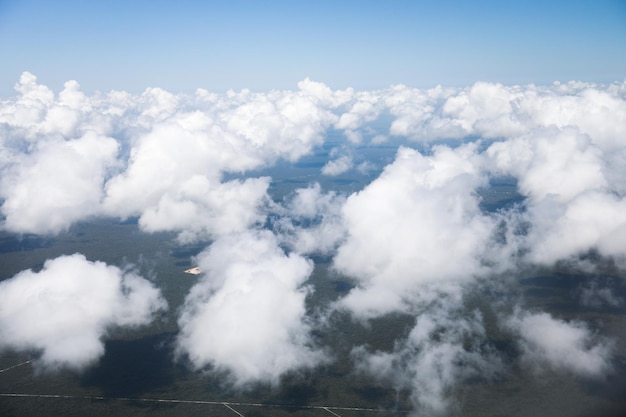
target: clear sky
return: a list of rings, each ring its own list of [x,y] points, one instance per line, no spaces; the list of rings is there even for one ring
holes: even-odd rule
[[[139,92],[149,86],[158,86],[173,92],[191,92],[200,87],[213,91],[248,88],[253,90],[294,89],[297,82],[307,77],[335,88],[375,89],[397,84],[419,87],[467,85],[479,80],[506,83],[546,83],[574,80],[603,82],[622,81],[626,76],[626,0],[480,1],[369,1],[337,0],[247,1],[243,0],[205,1],[114,0],[102,1],[0,0],[0,96],[13,95],[13,86],[23,71],[32,72],[45,84],[58,91],[66,80],[76,79],[86,92],[116,90]]]

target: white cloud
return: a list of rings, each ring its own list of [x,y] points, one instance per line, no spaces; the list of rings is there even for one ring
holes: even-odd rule
[[[343,103],[350,107],[344,112],[340,116],[334,125],[335,128],[343,130],[349,142],[356,144],[361,143],[362,139],[361,129],[367,126],[367,124],[374,121],[379,118],[384,108],[383,96],[376,92],[363,92],[351,93],[349,102]]]
[[[621,134],[626,128],[626,102],[623,97],[618,96],[614,90],[614,86],[602,87],[591,84],[582,84],[578,86],[557,85],[555,89],[544,89],[525,92],[525,99],[519,103],[523,111],[540,126],[555,126],[562,129],[568,126],[574,126],[584,133],[590,136],[596,145],[607,150],[623,149]]]
[[[125,272],[101,262],[89,262],[81,253],[46,261],[41,272],[23,271],[0,284],[0,347],[22,350],[34,350],[39,354],[35,364],[45,369],[66,368],[81,369],[98,360],[104,353],[103,339],[110,328],[118,326],[133,327],[150,323],[154,313],[167,307],[159,292],[151,283],[132,272]]]
[[[557,369],[565,370],[582,376],[597,377],[605,374],[610,368],[611,343],[597,339],[583,322],[567,322],[553,318],[549,313],[535,313],[523,312],[518,310],[515,315],[506,320],[506,326],[518,334],[520,338],[519,342],[523,355],[522,359],[539,370],[543,366],[547,365]]]
[[[454,149],[443,147],[437,148],[433,156],[427,157],[413,150],[405,148],[400,149],[395,161],[386,168],[380,176],[363,190],[350,196],[342,210],[348,238],[339,248],[333,264],[337,270],[355,279],[357,286],[339,304],[359,316],[368,317],[404,309],[418,300],[427,301],[441,292],[453,293],[459,290],[459,284],[470,281],[483,271],[480,258],[493,230],[492,220],[481,213],[475,191],[484,181],[479,169],[474,145]]]
[[[2,120],[19,126],[32,127],[41,122],[45,116],[47,107],[54,101],[54,94],[50,89],[43,85],[37,84],[37,78],[32,74],[26,72],[21,75],[19,82],[15,86],[15,90],[21,95],[20,100],[16,103],[5,104],[2,114]]]
[[[193,287],[184,304],[179,320],[181,330],[178,340],[178,351],[188,357],[194,367],[200,369],[210,366],[231,372],[234,383],[240,385],[259,381],[263,382],[278,383],[280,376],[287,372],[314,366],[324,360],[323,354],[312,346],[309,336],[310,328],[306,321],[305,300],[310,288],[302,286],[312,271],[312,263],[295,254],[286,255],[278,246],[276,239],[270,232],[249,232],[225,236],[213,243],[209,249],[198,256],[197,261],[204,274],[200,282]]]
[[[626,252],[626,200],[609,193],[590,192],[580,196],[564,207],[548,203],[532,208],[529,214],[533,217],[534,230],[529,234],[527,244],[531,250],[529,257],[532,261],[540,263],[550,263],[576,255],[581,255],[592,249],[597,249],[601,255],[620,257]]]
[[[465,89],[437,87],[426,91],[397,85],[381,91],[336,91],[307,79],[298,84],[298,90],[255,93],[246,90],[217,95],[200,89],[193,95],[176,95],[155,87],[137,95],[119,92],[86,96],[75,81],[68,81],[58,96],[37,81],[35,76],[25,72],[16,86],[17,98],[0,102],[0,122],[3,134],[0,158],[2,173],[2,209],[7,229],[24,232],[56,233],[87,217],[104,214],[115,217],[138,216],[145,231],[168,230],[178,232],[182,241],[215,237],[263,221],[266,179],[222,184],[223,173],[245,172],[272,164],[279,159],[294,161],[324,142],[325,131],[331,127],[345,130],[346,134],[361,137],[371,123],[389,114],[393,117],[388,133],[422,141],[478,136],[501,139],[486,152],[493,166],[481,169],[510,174],[519,179],[520,191],[532,200],[529,212],[536,218],[527,218],[539,231],[544,224],[570,223],[558,217],[539,218],[546,213],[568,213],[569,204],[587,191],[613,193],[621,200],[626,192],[626,152],[619,135],[626,127],[626,106],[620,84],[605,86],[581,83],[559,84],[546,87],[477,83]],[[324,174],[335,175],[353,167],[354,159],[346,155],[332,160],[323,169]],[[615,255],[614,245],[599,238],[583,244],[607,246],[606,254]],[[224,207],[237,208],[238,220],[224,217]],[[553,210],[546,206],[551,195],[562,204]],[[619,234],[620,222],[602,233]],[[542,234],[529,238],[529,245],[545,240]],[[223,193],[229,201],[216,202],[215,196]],[[52,173],[52,154],[60,161]],[[64,198],[49,198],[53,193]]]
[[[338,129],[353,131],[363,126],[367,122],[373,121],[378,118],[380,111],[380,106],[377,104],[380,98],[376,93],[366,92],[360,92],[353,97],[354,103],[349,110],[341,115],[341,116],[334,126]]]
[[[537,128],[555,127],[561,129],[571,126],[590,136],[594,144],[604,149],[623,149],[619,134],[626,129],[626,103],[620,93],[624,84],[601,86],[585,83],[539,87],[533,85],[523,86],[505,86],[498,84],[479,82],[465,89],[457,89],[438,87],[427,90],[414,89],[400,85],[380,92],[386,107],[394,117],[390,129],[391,135],[404,136],[417,141],[427,141],[474,136],[486,138],[512,138],[526,134]]]
[[[322,174],[330,176],[336,176],[344,173],[348,171],[352,168],[353,164],[352,158],[348,155],[344,155],[333,160],[329,161],[326,165],[322,167]]]
[[[0,184],[0,194],[4,200],[1,210],[5,218],[4,227],[12,232],[57,233],[66,229],[74,222],[100,213],[100,202],[103,197],[102,189],[107,173],[116,163],[118,144],[113,138],[99,136],[95,134],[87,134],[80,138],[66,141],[58,138],[43,138],[34,144],[34,150],[30,153],[17,156],[4,171]]]
[[[323,132],[338,119],[330,110],[345,101],[350,92],[333,92],[322,84],[306,80],[299,84],[300,90],[263,93],[242,92],[219,95],[200,90],[193,96],[175,95],[158,88],[150,88],[140,95],[112,91],[107,95],[86,96],[75,81],[69,81],[57,98],[47,87],[38,84],[32,74],[24,73],[15,88],[19,94],[15,99],[0,103],[0,122],[8,137],[1,142],[0,161],[3,172],[2,207],[8,229],[23,232],[56,233],[91,215],[105,215],[124,218],[131,216],[141,217],[146,231],[163,230],[179,231],[181,239],[210,238],[218,234],[241,230],[264,219],[258,209],[266,199],[267,179],[236,181],[222,184],[222,174],[229,172],[238,173],[271,165],[279,159],[295,161],[323,142]],[[194,212],[185,222],[185,215],[167,219],[166,213],[182,214]],[[18,218],[14,213],[22,210],[28,214]],[[48,194],[58,195],[57,201],[50,201]],[[50,216],[59,218],[46,227]],[[53,156],[61,165],[51,167]],[[189,190],[198,185],[199,191]],[[200,190],[209,194],[200,196]]]
[[[179,231],[178,240],[182,243],[187,243],[212,236],[217,236],[230,233],[243,231],[264,221],[265,217],[261,210],[264,202],[269,199],[267,192],[269,184],[269,178],[252,178],[241,181],[235,180],[217,184],[212,186],[210,181],[201,175],[190,178],[180,185],[179,189],[163,195],[157,205],[146,208],[138,221],[141,229],[148,232],[167,231]]]
[[[497,84],[478,82],[468,89],[462,91],[451,97],[447,98],[442,108],[442,116],[450,118],[450,123],[459,127],[463,133],[462,136],[477,135],[487,138],[509,137],[516,136],[524,132],[526,127],[517,113],[519,100],[523,95],[518,87],[507,87]]]
[[[626,206],[619,181],[622,174],[614,174],[624,170],[606,162],[607,154],[592,142],[591,138],[570,127],[559,130],[555,128],[537,130],[528,135],[491,145],[486,152],[497,171],[518,178],[518,190],[527,197],[527,210],[523,215],[523,220],[530,223],[530,229],[524,243],[529,253],[527,258],[533,262],[550,264],[558,260],[582,254],[591,249],[597,249],[602,254],[608,256],[620,256],[624,254],[626,218],[623,214]]]
[[[588,137],[571,128],[561,130],[553,129],[534,131],[529,135],[493,144],[488,148],[487,153],[494,161],[497,169],[504,173],[518,178],[518,186],[521,193],[529,197],[534,201],[539,201],[551,195],[564,202],[569,201],[584,191],[591,189],[603,189],[609,186],[604,176],[603,170],[602,151],[593,145]]]

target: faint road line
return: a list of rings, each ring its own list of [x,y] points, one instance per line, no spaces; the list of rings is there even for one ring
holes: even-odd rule
[[[332,414],[338,417],[342,417],[340,415],[334,412],[328,408],[326,407],[322,407],[322,409],[323,409],[331,414]]]
[[[31,362],[32,361],[28,360],[27,361],[20,363],[16,365],[14,365],[10,367],[0,370],[0,373],[2,373],[9,370],[16,368],[20,366],[22,366]]]
[[[231,407],[234,406],[276,408],[313,409],[324,410],[336,416],[340,416],[332,410],[339,411],[356,411],[378,413],[390,411],[376,408],[350,407],[334,406],[310,405],[295,405],[279,404],[257,403],[233,402],[198,400],[165,399],[151,398],[137,398],[117,397],[95,396],[62,395],[58,394],[38,394],[16,393],[0,393],[0,397],[25,398],[64,399],[90,400],[107,401],[143,402],[162,403],[185,404],[214,405],[221,405],[225,406],[242,417],[245,417],[240,413]],[[394,413],[407,414],[409,410],[393,410]]]
[[[223,403],[223,405],[241,417],[245,417],[245,416],[233,408],[227,403]]]

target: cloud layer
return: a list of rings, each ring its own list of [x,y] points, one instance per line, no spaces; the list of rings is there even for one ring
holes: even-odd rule
[[[322,254],[331,259],[334,272],[351,280],[355,287],[337,299],[325,316],[345,311],[361,323],[396,312],[416,320],[390,351],[371,351],[364,345],[352,351],[359,369],[379,376],[399,389],[410,389],[413,404],[431,414],[446,414],[449,393],[465,378],[498,372],[501,358],[490,342],[481,314],[462,306],[469,292],[510,285],[520,268],[553,265],[561,260],[593,271],[590,253],[611,261],[618,270],[626,265],[626,83],[603,85],[573,82],[546,86],[509,86],[480,82],[466,88],[415,89],[401,85],[375,91],[334,90],[307,79],[294,91],[211,93],[201,88],[191,95],[175,95],[155,87],[137,95],[116,91],[86,97],[76,81],[69,81],[58,95],[39,83],[32,74],[24,73],[15,87],[17,96],[0,102],[0,208],[3,230],[18,233],[56,234],[89,217],[135,218],[144,232],[174,231],[180,243],[209,240],[214,242],[196,258],[203,275],[187,297],[179,317],[178,352],[196,368],[226,370],[240,387],[258,381],[277,383],[283,374],[323,363],[326,358],[308,337],[314,326],[304,304],[312,289],[304,285],[314,266],[305,256]],[[2,325],[5,346],[41,350],[41,364],[82,366],[98,358],[106,326],[143,323],[162,306],[157,290],[139,278],[74,255],[49,261],[41,273],[24,272],[0,285],[3,309],[13,306],[21,293],[13,289],[43,286],[42,276],[62,277],[61,270],[84,272],[94,269],[112,289],[100,315],[83,324],[65,323],[84,330],[84,356],[71,361],[56,349],[60,342],[40,328],[23,334],[6,321]],[[521,362],[567,371],[582,377],[599,377],[610,370],[611,342],[596,336],[590,325],[526,309],[521,307],[499,323],[517,343]],[[261,171],[281,161],[291,164],[322,149],[331,149],[319,168],[320,181],[295,190],[280,201],[271,200],[272,179]],[[359,153],[374,155],[382,143],[397,150],[377,177],[357,190],[341,193],[328,186],[337,176],[368,163]],[[515,191],[514,201],[489,210],[483,199],[492,182],[505,178]],[[621,300],[595,282],[582,292],[584,298],[618,306]],[[125,285],[141,301],[133,323],[107,312],[125,310]],[[46,281],[59,300],[84,289],[54,284],[58,278]]]

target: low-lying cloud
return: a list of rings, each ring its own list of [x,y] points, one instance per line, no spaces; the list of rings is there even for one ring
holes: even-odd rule
[[[79,370],[96,362],[104,353],[103,340],[109,330],[115,327],[134,327],[150,324],[155,313],[166,308],[167,304],[157,289],[150,282],[131,271],[125,271],[98,261],[93,263],[80,254],[75,254],[46,261],[41,271],[26,270],[0,283],[0,347],[36,352],[35,365],[44,369],[68,368]]]
[[[312,288],[303,285],[312,271],[312,263],[299,255],[293,254],[287,255],[279,247],[276,238],[268,231],[251,231],[240,234],[224,236],[216,241],[204,252],[197,256],[198,265],[203,272],[202,278],[191,290],[185,301],[179,320],[181,332],[178,338],[177,347],[179,353],[186,355],[194,367],[200,369],[212,367],[230,372],[236,385],[242,386],[254,382],[278,383],[280,376],[288,372],[315,366],[325,359],[323,353],[314,346],[310,337],[311,328],[307,322],[305,300]]]
[[[395,161],[386,167],[382,174],[364,189],[348,198],[342,212],[348,236],[338,249],[334,261],[335,268],[342,273],[354,278],[357,285],[346,297],[340,300],[339,305],[364,318],[379,316],[396,311],[411,311],[413,305],[431,302],[442,294],[458,293],[461,285],[483,270],[480,260],[481,254],[488,242],[494,227],[494,222],[480,211],[475,191],[485,180],[473,161],[477,156],[473,144],[454,150],[445,147],[437,148],[432,156],[427,157],[412,149],[401,148]]]
[[[580,322],[567,322],[553,318],[549,313],[533,313],[519,311],[506,321],[506,326],[520,335],[519,344],[523,355],[522,360],[537,370],[546,365],[555,369],[564,370],[583,376],[594,377],[605,375],[610,368],[611,345],[608,341],[599,340],[585,324]]]
[[[418,415],[423,416],[446,415],[450,410],[451,403],[448,393],[458,385],[471,378],[489,380],[498,375],[502,367],[499,358],[493,349],[484,343],[485,331],[480,313],[476,311],[470,312],[464,311],[442,297],[442,300],[416,316],[415,324],[406,338],[397,341],[393,352],[370,352],[364,347],[355,348],[352,353],[358,370],[372,375],[380,380],[390,382],[398,391],[408,389],[411,393],[410,398]]]

